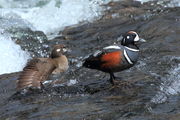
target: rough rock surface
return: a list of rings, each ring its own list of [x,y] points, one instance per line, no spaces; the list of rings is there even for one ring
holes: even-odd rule
[[[53,76],[49,79],[55,80],[55,83],[65,83],[54,87],[48,87],[43,91],[27,94],[29,95],[16,95],[12,96],[15,92],[15,80],[17,79],[18,73],[0,76],[0,92],[1,98],[0,103],[1,107],[0,112],[1,119],[65,119],[78,120],[80,119],[93,120],[166,120],[170,119],[175,120],[180,120],[180,106],[179,101],[180,97],[178,93],[179,79],[178,71],[180,64],[180,39],[180,8],[165,8],[161,5],[153,2],[142,4],[132,1],[124,1],[120,2],[111,2],[104,6],[108,8],[105,12],[104,16],[99,20],[89,23],[83,23],[73,26],[66,27],[63,31],[60,31],[61,36],[49,41],[48,46],[59,43],[65,43],[71,50],[68,55],[70,63],[70,70],[61,77]],[[116,76],[121,77],[120,85],[114,88],[106,82],[109,76],[99,71],[81,68],[81,63],[84,57],[100,48],[113,44],[121,34],[130,30],[134,30],[138,32],[140,36],[149,41],[141,46],[141,55],[137,64],[132,68],[122,72],[116,73]],[[68,82],[75,79],[78,83],[74,85],[69,85]],[[170,94],[169,87],[173,90],[178,92],[175,94]]]
[[[20,45],[22,49],[28,51],[32,57],[43,57],[48,55],[49,51],[48,40],[46,36],[43,32],[39,31],[32,31],[31,29],[27,28],[13,28],[15,29],[11,29],[7,31],[12,34],[12,38],[16,43]]]

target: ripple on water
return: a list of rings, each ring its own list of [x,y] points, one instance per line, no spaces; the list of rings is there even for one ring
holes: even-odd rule
[[[168,96],[172,95],[176,95],[176,94],[180,93],[180,57],[173,57],[172,56],[171,61],[174,60],[176,60],[178,64],[173,67],[169,70],[167,75],[163,77],[162,78],[163,83],[161,84],[159,88],[161,90],[152,98],[151,102],[156,103],[162,103],[166,101],[168,97]]]
[[[176,94],[180,93],[180,57],[174,56],[165,56],[161,58],[156,60],[151,63],[151,59],[152,59],[151,57],[144,59],[141,62],[140,60],[136,66],[137,69],[144,72],[145,73],[151,76],[158,82],[157,86],[159,90],[158,90],[156,94],[151,100],[152,103],[161,103],[166,102],[168,97],[171,95],[178,95]],[[147,62],[149,62],[150,60],[150,63]],[[158,65],[159,67],[156,66]],[[158,69],[161,68],[163,69]]]

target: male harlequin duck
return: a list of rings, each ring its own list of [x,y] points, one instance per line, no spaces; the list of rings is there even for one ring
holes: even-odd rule
[[[105,72],[110,74],[110,83],[114,85],[115,75],[114,77],[114,72],[119,72],[126,69],[131,67],[137,62],[139,54],[139,50],[138,43],[143,42],[146,40],[139,38],[139,36],[136,32],[132,31],[130,31],[122,35],[120,42],[122,44],[118,45],[114,45],[105,47],[100,51],[100,50],[91,55],[87,58],[86,57],[84,64],[83,62],[83,66],[88,68],[95,69]]]
[[[50,58],[37,58],[30,60],[24,68],[22,72],[21,72],[19,77],[17,81],[17,90],[21,90],[27,88],[41,88],[42,84],[42,82],[46,80],[50,75],[53,71],[54,74],[59,74],[57,73],[63,72],[67,70],[69,66],[68,65],[68,61],[65,55],[63,55],[67,50],[65,46],[60,44],[59,45],[55,45],[51,53]]]

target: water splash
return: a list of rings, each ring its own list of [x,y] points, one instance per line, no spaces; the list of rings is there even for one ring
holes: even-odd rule
[[[169,96],[172,95],[176,95],[180,93],[180,57],[174,56],[165,56],[161,58],[157,60],[159,61],[155,61],[152,63],[147,62],[149,61],[153,58],[149,57],[146,57],[148,58],[141,60],[143,61],[139,61],[139,63],[140,64],[136,65],[137,70],[138,69],[145,72],[145,73],[150,75],[151,76],[155,79],[159,80],[160,84],[158,87],[159,89],[155,95],[151,100],[152,103],[157,103],[155,104],[166,102]],[[159,65],[160,69],[157,67],[154,68],[155,65]]]
[[[15,72],[21,71],[22,69],[25,65],[27,61],[30,57],[28,53],[22,50],[19,45],[16,44],[12,41],[10,36],[6,34],[0,34],[0,55],[1,53],[0,58],[1,62],[0,63],[0,74]]]
[[[140,1],[142,4],[146,2],[153,1],[157,1],[157,4],[163,5],[165,7],[179,7],[180,5],[180,1],[178,0],[134,0],[136,1]],[[152,5],[153,5],[153,4],[152,3]]]
[[[95,18],[100,15],[103,9],[100,5],[111,0],[75,0],[77,1],[71,0],[37,0],[35,3],[34,0],[26,0],[28,1],[20,0],[19,1],[13,0],[1,0],[0,3],[0,18],[1,16],[0,25],[0,29],[4,30],[8,34],[9,29],[10,31],[14,28],[29,28],[33,30],[39,30],[44,32],[49,35],[51,33],[55,34],[55,32],[60,30],[69,25],[76,24],[82,21],[91,21]],[[0,41],[2,46],[0,49],[3,59],[2,65],[0,74],[14,72],[22,70],[22,68],[26,62],[29,57],[26,53],[21,50],[20,47],[13,42],[10,37],[5,38],[1,36],[2,41]],[[18,63],[11,62],[11,65],[9,62],[11,61],[15,61]],[[10,46],[12,47],[5,48],[6,45]],[[8,53],[4,53],[2,52],[5,51],[9,51]],[[8,60],[6,60],[8,55],[9,56],[10,56]],[[7,61],[7,63],[4,62]],[[15,53],[12,52],[17,52]]]
[[[77,84],[77,80],[76,79],[73,79],[69,80],[70,81],[66,84],[69,86],[73,86],[71,85]]]
[[[175,66],[170,70],[169,71],[167,75],[163,77],[162,76],[162,81],[163,81],[165,82],[161,83],[160,87],[160,91],[155,95],[156,96],[152,98],[151,102],[156,103],[162,103],[166,101],[168,97],[168,96],[173,95],[178,95],[176,94],[180,93],[180,63],[176,66]],[[180,57],[172,57],[171,62],[172,60],[176,60],[180,61]]]
[[[9,8],[9,9],[6,7],[13,7],[8,3],[2,10],[3,14],[15,14],[19,17],[20,17],[24,20],[28,21],[27,22],[32,24],[36,29],[44,32],[47,34],[53,33],[62,29],[66,26],[76,24],[82,21],[91,21],[95,18],[100,15],[103,9],[103,8],[99,6],[104,3],[106,1],[111,1],[109,0],[75,0],[77,1],[71,0],[52,0],[48,2],[43,6],[35,6],[27,8],[22,7],[20,8]],[[60,3],[58,7],[57,5],[57,1],[58,2]],[[21,7],[19,6],[15,5],[17,6],[15,7]]]

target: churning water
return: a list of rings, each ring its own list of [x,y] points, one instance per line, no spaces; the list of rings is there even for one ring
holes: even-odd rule
[[[49,34],[61,29],[69,25],[76,24],[82,21],[89,20],[87,21],[92,21],[93,19],[101,14],[102,9],[103,8],[99,6],[105,2],[102,0],[45,0],[47,1],[38,0],[35,2],[31,0],[25,0],[27,1],[19,0],[23,3],[19,3],[19,1],[14,1],[10,2],[5,0],[1,0],[1,3],[3,8],[1,8],[1,12],[3,12],[4,16],[8,14],[15,14],[17,18],[21,18],[26,21],[30,24],[37,30],[43,31],[44,33]]]
[[[0,61],[1,59],[0,64],[0,74],[15,72],[22,70],[22,69],[25,65],[27,61],[30,57],[28,53],[22,50],[19,45],[15,44],[14,40],[13,42],[10,36],[6,34],[7,35],[1,34],[0,35]]]
[[[100,5],[108,1],[109,0],[103,1],[105,0],[35,0],[37,1],[31,0],[17,0],[19,1],[13,0],[0,0],[0,18],[2,18],[0,21],[0,29],[2,29],[2,31],[6,32],[14,27],[19,28],[29,28],[33,30],[38,30],[43,31],[46,35],[50,35],[52,33],[58,32],[58,30],[62,29],[66,26],[76,24],[82,21],[91,21],[100,15],[103,9]],[[11,39],[11,37],[5,37],[6,35],[1,34],[0,39],[1,39],[0,44],[0,49],[1,59],[0,66],[1,66],[0,70],[0,74],[8,73],[22,70],[23,67],[27,61],[29,57],[28,53],[20,49],[20,46],[14,43]]]
[[[164,7],[179,7],[180,5],[180,1],[178,0],[157,0],[159,1],[158,4],[162,4],[164,2],[170,2]],[[136,0],[139,1],[142,3],[150,1],[158,1],[156,0]]]

